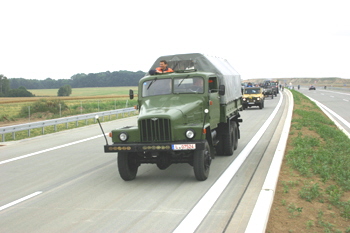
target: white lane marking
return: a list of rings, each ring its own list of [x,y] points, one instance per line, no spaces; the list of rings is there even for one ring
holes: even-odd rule
[[[97,136],[96,136],[88,138],[73,142],[66,144],[65,144],[58,146],[43,150],[35,152],[25,155],[21,156],[6,160],[2,161],[0,161],[0,165],[3,164],[11,162],[25,158],[40,154],[50,151],[51,151],[62,148],[73,145],[84,142],[101,137],[103,137],[103,135],[99,135]]]
[[[344,101],[349,102],[349,100],[345,99],[343,99]]]
[[[251,140],[237,157],[224,172],[195,206],[188,214],[173,232],[177,233],[181,233],[194,232],[201,223],[212,207],[229,183],[238,170],[262,136],[276,115],[282,103],[283,96],[282,94],[280,100],[276,107],[270,116]]]
[[[332,98],[334,98],[334,96],[329,96]]]
[[[321,93],[321,95],[324,95],[324,93]]]
[[[7,204],[0,207],[0,211],[1,211],[12,206],[24,201],[38,195],[42,193],[42,191],[38,191],[36,192],[31,194],[17,200]]]

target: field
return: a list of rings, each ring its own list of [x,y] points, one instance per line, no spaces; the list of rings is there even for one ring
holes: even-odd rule
[[[103,88],[72,88],[72,95],[68,97],[57,97],[57,89],[42,89],[30,90],[37,97],[24,97],[4,98],[0,98],[0,126],[12,125],[44,120],[73,115],[110,110],[121,108],[130,107],[136,105],[136,100],[129,100],[129,89],[137,90],[137,87],[107,87]],[[56,111],[47,110],[39,113],[34,111],[35,107],[34,105],[45,100],[49,106],[57,104]],[[62,106],[67,106],[67,108],[62,108]]]
[[[80,97],[101,96],[128,96],[129,92],[129,89],[137,90],[137,87],[95,87],[93,88],[72,88],[72,93],[69,97]],[[56,97],[57,95],[58,89],[31,89],[27,91],[29,91],[35,95],[35,96],[42,97]]]

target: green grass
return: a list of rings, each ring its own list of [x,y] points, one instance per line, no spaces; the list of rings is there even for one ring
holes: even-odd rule
[[[39,112],[35,111],[35,104],[41,100],[31,103],[31,102],[18,103],[4,104],[0,104],[0,122],[16,124],[16,121],[23,121],[28,120],[28,121],[39,118],[43,120],[74,115],[91,113],[95,112],[113,110],[127,107],[131,107],[137,104],[136,100],[121,99],[117,98],[92,99],[88,99],[72,100],[67,100],[61,101],[69,108],[65,109],[61,108],[61,113],[59,107],[57,106],[55,111],[48,111],[50,110]]]
[[[319,175],[322,179],[325,182],[330,179],[337,182],[340,185],[346,190],[350,190],[350,161],[350,140],[345,134],[335,127],[334,123],[321,113],[317,106],[305,97],[302,97],[300,93],[294,91],[293,94],[296,98],[296,104],[299,98],[304,98],[304,101],[310,101],[307,107],[294,110],[294,114],[299,116],[293,119],[293,128],[298,129],[303,129],[298,132],[298,136],[293,138],[292,145],[295,147],[287,154],[287,158],[290,165],[304,175],[310,176]],[[316,133],[316,136],[303,135],[306,130]]]
[[[95,87],[93,88],[72,88],[72,92],[71,97],[90,96],[100,96],[115,95],[119,95],[124,96],[129,95],[129,89],[137,90],[137,87]],[[46,97],[51,96],[57,96],[58,89],[30,89],[28,90],[36,96],[42,96]]]
[[[289,166],[299,172],[304,180],[303,184],[299,186],[299,198],[312,203],[317,202],[326,204],[324,211],[332,209],[338,211],[339,215],[345,219],[345,221],[350,221],[350,201],[344,198],[344,194],[349,194],[350,190],[350,140],[343,132],[339,130],[331,120],[311,101],[307,97],[296,91],[292,90],[294,100],[294,109],[291,129],[290,140],[291,149],[287,151],[285,158]],[[333,232],[337,226],[328,219],[324,220],[323,210],[319,210],[318,215],[313,217],[317,219],[317,226],[323,228],[325,232]],[[283,192],[289,191],[290,187],[286,181],[283,181]],[[310,219],[307,224],[310,229],[313,225]],[[289,206],[289,211],[294,211],[293,207]],[[333,216],[337,216],[334,212]]]

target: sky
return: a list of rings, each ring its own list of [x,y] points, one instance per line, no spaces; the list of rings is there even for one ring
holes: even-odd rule
[[[348,0],[206,0],[179,0],[173,1],[145,0],[101,0],[97,1],[85,0],[0,0],[0,73],[9,78],[42,79],[68,79],[76,73],[96,73],[108,71],[112,72],[122,70],[147,72],[158,57],[166,55],[189,53],[202,53],[227,59],[240,75],[242,79],[312,77],[329,77],[350,78],[350,18]]]

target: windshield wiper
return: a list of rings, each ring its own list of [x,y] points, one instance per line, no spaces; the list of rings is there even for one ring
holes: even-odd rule
[[[181,85],[185,78],[186,79],[191,75],[188,75],[182,79],[178,85],[178,87]]]
[[[155,77],[155,79],[151,81],[151,82],[147,88],[147,91],[153,83],[157,80],[157,77]]]

